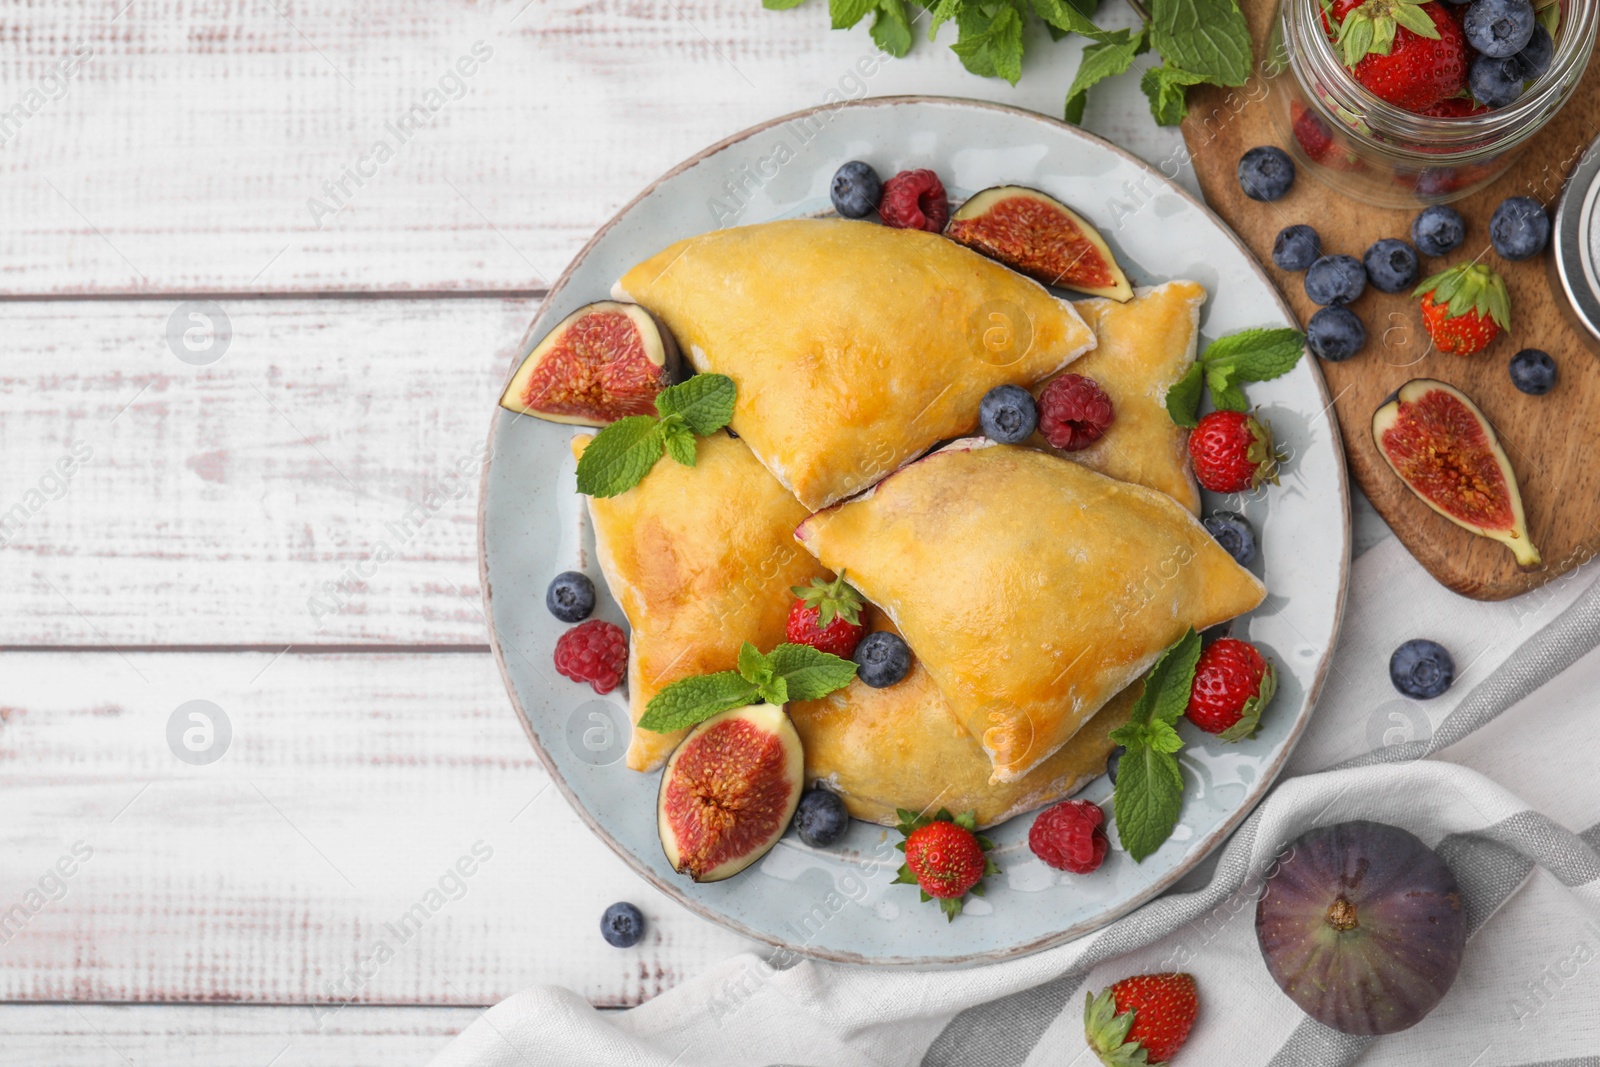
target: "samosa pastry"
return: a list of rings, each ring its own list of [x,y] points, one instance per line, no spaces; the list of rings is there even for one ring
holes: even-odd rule
[[[738,650],[746,639],[765,651],[783,642],[793,587],[829,574],[793,540],[792,530],[808,513],[757,461],[742,442],[720,432],[700,440],[693,468],[664,457],[636,486],[612,498],[588,498],[601,571],[630,624],[628,688],[631,719],[637,724],[651,698],[669,683],[691,676],[736,668]],[[666,759],[686,731],[662,734],[635,728],[627,754],[627,766],[638,771],[654,769]],[[573,453],[580,456],[592,436],[575,437]]]
[[[617,297],[635,300],[664,320],[697,371],[726,374],[739,390],[731,425],[766,467],[813,511],[863,489],[937,443],[968,433],[977,426],[979,402],[988,390],[1003,383],[1030,386],[1093,347],[1093,335],[1072,306],[1037,283],[936,234],[849,220],[800,219],[717,230],[679,242],[628,271],[617,285]]]
[[[1051,448],[1041,433],[1028,442],[1119,480],[1133,482],[1167,494],[1197,515],[1201,507],[1200,491],[1188,464],[1187,431],[1173,422],[1165,404],[1167,390],[1187,372],[1195,358],[1200,310],[1207,296],[1203,287],[1192,281],[1174,281],[1152,288],[1140,288],[1126,304],[1106,299],[1080,300],[1075,306],[1097,335],[1096,348],[1073,364],[1069,372],[1095,379],[1111,399],[1115,420],[1103,437],[1085,449],[1065,453]]]
[[[1127,721],[1140,687],[1138,683],[1109,700],[1070,740],[1038,766],[1012,783],[992,783],[989,758],[955,715],[924,668],[915,660],[904,680],[877,690],[858,680],[820,700],[790,703],[787,709],[804,745],[806,781],[823,780],[841,797],[851,816],[890,827],[896,824],[896,808],[930,814],[942,806],[957,814],[972,809],[982,828],[1069,797],[1104,772],[1113,745],[1108,734]]]
[[[1204,629],[1252,609],[1264,599],[1264,586],[1225,552],[1192,514],[1163,493],[1115,480],[1044,452],[972,439],[954,444],[904,468],[861,497],[810,517],[796,535],[829,569],[847,568],[853,584],[892,619],[958,717],[990,757],[995,781],[1014,782],[1058,750],[1108,700],[1140,677],[1188,628]]]

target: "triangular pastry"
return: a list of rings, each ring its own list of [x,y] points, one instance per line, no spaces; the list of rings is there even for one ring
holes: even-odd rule
[[[1173,423],[1165,404],[1167,390],[1186,373],[1195,360],[1200,309],[1206,298],[1205,288],[1192,281],[1174,281],[1151,288],[1140,288],[1126,304],[1106,299],[1079,300],[1075,306],[1096,334],[1097,347],[1072,365],[1069,372],[1095,379],[1113,401],[1114,421],[1103,437],[1085,449],[1065,453],[1051,448],[1042,434],[1035,434],[1028,444],[1055,453],[1111,477],[1140,484],[1169,495],[1197,515],[1200,510],[1200,493],[1191,471],[1187,453],[1187,431]]]
[[[1136,684],[1110,700],[1065,744],[1035,768],[1012,783],[992,783],[990,759],[957,718],[922,665],[915,660],[905,678],[891,686],[877,690],[858,680],[820,700],[790,703],[786,708],[804,744],[806,780],[821,780],[840,795],[852,817],[890,826],[896,825],[896,808],[930,814],[942,806],[957,814],[973,809],[980,827],[993,826],[1012,817],[1069,797],[1104,772],[1113,744],[1107,735],[1127,720],[1140,686]]]
[[[792,537],[793,527],[807,516],[806,510],[763,468],[743,442],[720,432],[699,440],[693,468],[663,457],[638,485],[612,498],[588,498],[601,571],[630,624],[628,690],[631,719],[637,723],[650,699],[670,682],[690,676],[735,669],[740,646],[748,640],[764,651],[783,642],[793,587],[828,574]],[[664,761],[687,731],[663,734],[635,728],[627,754],[627,765],[634,770],[652,770]],[[580,456],[593,436],[580,434],[573,441],[573,453]]]
[[[1072,306],[1037,283],[936,234],[841,219],[799,219],[717,230],[681,241],[631,269],[618,283],[616,296],[637,301],[664,321],[697,371],[727,374],[739,388],[732,427],[773,475],[812,511],[860,491],[936,444],[974,430],[982,395],[999,384],[1032,385],[1093,347],[1093,335]]]
[[[956,443],[904,468],[861,497],[811,516],[795,534],[829,569],[847,569],[852,583],[894,622],[958,717],[989,756],[996,781],[1015,781],[1049,757],[1112,697],[1141,676],[1188,628],[1203,629],[1255,608],[1265,596],[1264,586],[1225,552],[1192,514],[1163,493],[1114,480],[1045,452],[973,439]]]

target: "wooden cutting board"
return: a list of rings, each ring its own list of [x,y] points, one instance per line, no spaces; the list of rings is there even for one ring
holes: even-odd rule
[[[1600,553],[1600,364],[1589,338],[1573,324],[1554,274],[1551,251],[1526,263],[1506,263],[1489,248],[1487,224],[1495,205],[1510,195],[1535,195],[1553,212],[1564,179],[1597,132],[1593,116],[1600,113],[1600,66],[1593,66],[1571,101],[1530,144],[1510,171],[1487,189],[1454,204],[1467,220],[1467,242],[1449,257],[1422,259],[1422,276],[1480,255],[1505,277],[1511,298],[1512,327],[1479,356],[1462,358],[1432,350],[1414,298],[1368,290],[1352,307],[1366,322],[1369,343],[1359,355],[1341,364],[1323,363],[1353,477],[1416,559],[1445,586],[1465,596],[1485,600],[1505,599],[1541,585]],[[1522,572],[1505,546],[1462,530],[1427,508],[1388,468],[1370,437],[1370,416],[1394,389],[1417,376],[1435,378],[1457,386],[1477,403],[1495,427],[1520,482],[1531,538],[1544,557],[1542,568]],[[1279,143],[1256,79],[1240,89],[1195,88],[1183,129],[1205,198],[1252,249],[1304,323],[1318,309],[1304,294],[1302,275],[1275,268],[1269,252],[1281,227],[1301,221],[1318,229],[1325,252],[1361,256],[1373,241],[1386,236],[1407,239],[1415,210],[1376,208],[1342,196],[1302,171],[1288,196],[1269,205],[1245,198],[1236,180],[1237,161],[1250,146]],[[1509,383],[1508,362],[1524,347],[1544,348],[1558,364],[1558,386],[1543,397],[1524,396]],[[1271,0],[1242,0],[1260,57],[1273,7]]]

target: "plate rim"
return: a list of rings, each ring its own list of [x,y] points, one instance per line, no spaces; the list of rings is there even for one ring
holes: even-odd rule
[[[1244,800],[1198,843],[1192,853],[1131,897],[1093,918],[1029,941],[958,955],[876,956],[791,942],[754,928],[688,895],[679,884],[660,877],[607,831],[573,792],[559,768],[540,742],[509,673],[495,618],[486,547],[486,501],[495,440],[502,416],[510,414],[496,403],[491,417],[480,475],[476,518],[479,580],[488,640],[503,686],[526,736],[549,777],[587,827],[644,880],[693,913],[749,939],[806,958],[853,965],[936,968],[963,967],[1024,957],[1100,930],[1161,895],[1206,860],[1258,806],[1272,788],[1305,731],[1328,676],[1346,608],[1352,547],[1349,475],[1337,416],[1325,381],[1313,358],[1310,369],[1330,427],[1337,475],[1343,538],[1331,640],[1306,691],[1306,705],[1279,751]],[[1043,124],[1053,131],[1086,140],[1136,166],[1208,218],[1243,255],[1289,322],[1299,321],[1252,251],[1217,213],[1157,167],[1099,135],[1041,113],[995,102],[943,95],[903,94],[815,105],[765,120],[708,145],[651,181],[595,231],[552,284],[517,345],[518,354],[496,394],[502,394],[552,305],[592,250],[632,209],[667,181],[729,147],[780,125],[825,112],[924,104],[998,112]]]

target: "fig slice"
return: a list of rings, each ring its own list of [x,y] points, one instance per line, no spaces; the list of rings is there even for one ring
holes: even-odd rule
[[[1458,389],[1437,380],[1423,378],[1408,381],[1377,409],[1372,420],[1373,437],[1381,454],[1406,486],[1439,514],[1473,533],[1506,544],[1523,568],[1538,566],[1542,557],[1529,538],[1518,482],[1494,430],[1479,408]]]
[[[966,201],[952,216],[944,235],[1043,283],[1124,302],[1132,298],[1132,288],[1101,235],[1084,218],[1046,193],[1020,186],[1000,186],[981,191]]]
[[[664,770],[658,797],[658,829],[665,855],[674,868],[697,882],[717,882],[735,875],[763,856],[784,835],[796,808],[803,788],[804,764],[801,740],[782,706],[761,703],[721,712],[693,728],[669,759]]]
[[[640,305],[609,301],[587,304],[566,317],[537,343],[515,372],[499,401],[502,408],[557,423],[602,427],[628,415],[655,415],[654,398],[676,380],[680,356],[672,335]]]
[[[1343,1033],[1365,1035],[1391,1034],[1415,1025],[1441,1001],[1455,980],[1462,958],[1467,932],[1465,906],[1456,876],[1438,855],[1407,830],[1375,822],[1353,821],[1310,830],[1285,847],[1273,865],[1256,908],[1255,925],[1261,955],[1276,984],[1312,1018]]]

